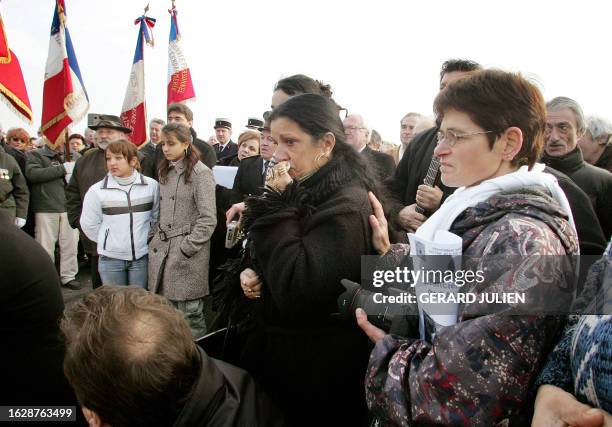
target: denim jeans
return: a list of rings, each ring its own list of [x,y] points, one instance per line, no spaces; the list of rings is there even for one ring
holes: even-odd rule
[[[125,286],[130,285],[141,287],[146,289],[148,280],[148,256],[146,255],[135,261],[129,261],[111,258],[101,255],[100,254],[98,264],[98,269],[103,284],[108,285],[121,285]]]

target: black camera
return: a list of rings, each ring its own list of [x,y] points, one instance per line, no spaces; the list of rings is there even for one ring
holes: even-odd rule
[[[346,290],[339,296],[337,301],[341,316],[346,319],[350,319],[355,320],[355,309],[362,308],[368,316],[370,323],[387,332],[407,336],[410,321],[409,316],[418,316],[418,308],[416,302],[410,302],[409,297],[409,292],[401,289],[390,287],[385,287],[384,292],[373,292],[363,288],[359,284],[343,278],[341,282]]]

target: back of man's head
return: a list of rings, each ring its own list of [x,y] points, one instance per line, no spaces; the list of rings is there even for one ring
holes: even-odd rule
[[[440,79],[441,81],[445,74],[453,72],[469,72],[481,70],[482,66],[478,63],[474,61],[466,59],[450,59],[445,61],[441,67],[440,74]]]
[[[67,309],[61,325],[66,341],[65,374],[75,391],[81,405],[96,413],[100,420],[113,426],[137,426],[172,425],[188,397],[199,375],[200,357],[189,328],[182,315],[161,297],[138,288],[111,286],[103,286],[90,293],[80,302]]]

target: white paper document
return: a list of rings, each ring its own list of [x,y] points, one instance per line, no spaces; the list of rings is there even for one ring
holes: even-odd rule
[[[221,186],[231,189],[233,186],[234,181],[238,168],[239,167],[233,166],[214,166],[212,170],[216,183]]]
[[[454,271],[461,268],[462,238],[448,231],[440,230],[435,233],[433,241],[423,239],[412,233],[408,234],[410,245],[410,253],[413,263],[413,270],[422,272],[415,284],[415,291],[419,308],[419,327],[421,338],[430,342],[437,331],[444,327],[453,325],[457,322],[458,310],[458,303],[451,301],[455,298],[448,297],[449,294],[456,294],[459,289],[449,277],[454,276]]]

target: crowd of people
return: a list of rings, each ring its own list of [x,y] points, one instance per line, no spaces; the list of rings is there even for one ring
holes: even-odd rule
[[[585,116],[576,100],[560,96],[546,102],[538,88],[520,74],[482,68],[476,61],[453,59],[441,65],[440,90],[433,103],[434,119],[416,111],[400,116],[399,145],[384,142],[362,115],[347,110],[335,100],[330,86],[301,74],[278,80],[263,119],[250,118],[234,143],[231,119],[215,119],[213,136],[203,142],[193,128],[193,113],[186,104],[169,105],[166,120],[150,120],[150,141],[137,149],[118,116],[91,113],[87,130],[58,143],[30,137],[24,129],[9,129],[0,146],[0,212],[3,267],[1,330],[10,337],[8,388],[45,380],[44,387],[0,397],[1,404],[48,404],[78,401],[83,410],[78,421],[92,425],[289,425],[367,426],[456,425],[612,426],[611,330],[612,250],[612,123],[600,117]],[[339,314],[338,298],[345,290],[341,280],[362,281],[362,256],[371,255],[381,267],[410,266],[417,249],[408,243],[407,232],[429,241],[442,230],[459,236],[468,271],[484,271],[484,280],[468,290],[477,295],[520,290],[535,298],[517,314],[512,303],[491,314],[476,303],[460,304],[456,322],[424,337],[423,312],[403,313],[401,334],[378,328],[360,307],[349,319]],[[90,273],[93,291],[64,309],[60,288],[79,289],[79,257]],[[214,176],[226,166],[235,171],[233,185],[220,185]],[[572,310],[552,315],[539,305],[544,298]],[[578,260],[578,255],[602,257],[595,263]],[[538,256],[571,261],[533,262]],[[500,254],[514,262],[500,262]]]

